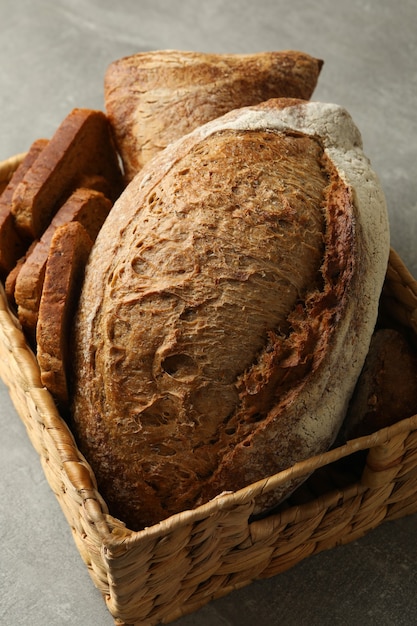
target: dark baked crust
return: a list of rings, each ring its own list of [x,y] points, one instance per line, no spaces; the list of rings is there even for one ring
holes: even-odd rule
[[[380,329],[373,336],[363,370],[360,376],[348,410],[342,433],[344,440],[367,435],[380,429],[391,425],[397,421],[410,417],[417,413],[417,354],[402,333],[393,329]]]
[[[236,108],[255,104],[276,97],[287,97],[309,99],[314,91],[322,65],[321,61],[301,52],[295,51],[266,52],[253,54],[213,54],[171,50],[141,53],[115,61],[108,68],[105,78],[105,95],[106,111],[112,125],[119,151],[123,159],[127,181],[131,179],[144,164],[168,144],[202,124]]]

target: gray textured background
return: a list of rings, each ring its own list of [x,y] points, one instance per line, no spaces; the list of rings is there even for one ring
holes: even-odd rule
[[[366,152],[379,175],[386,194],[390,215],[392,244],[417,276],[417,104],[417,5],[415,0],[314,0],[230,0],[165,0],[0,0],[0,160],[26,150],[34,138],[51,136],[60,122],[73,107],[103,108],[103,74],[111,60],[142,50],[173,48],[219,52],[251,52],[276,49],[300,49],[326,61],[314,99],[337,102],[347,107],[362,132]],[[178,626],[253,626],[350,625],[406,626],[417,623],[417,515],[382,526],[359,541],[309,559],[283,575],[254,584],[177,621]],[[114,623],[79,556],[62,513],[43,476],[39,462],[4,388],[0,383],[0,623],[16,626],[107,625]]]

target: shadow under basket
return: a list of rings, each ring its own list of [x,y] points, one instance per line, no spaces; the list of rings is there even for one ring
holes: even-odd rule
[[[383,522],[417,512],[417,415],[300,463],[234,493],[226,494],[192,511],[185,511],[139,532],[131,531],[120,521],[110,515],[106,504],[98,491],[92,470],[78,449],[71,433],[48,392],[41,384],[38,364],[0,287],[0,375],[7,386],[16,409],[40,458],[47,479],[60,504],[70,526],[77,548],[117,625],[153,625],[170,622],[198,609],[210,601],[259,579],[277,575],[311,555],[357,539]],[[417,339],[417,284],[397,254],[392,249],[380,306],[393,320]],[[262,519],[253,519],[254,502],[257,495],[299,477],[310,477],[301,489],[275,511]],[[20,159],[15,157],[0,164],[0,181],[7,182]]]

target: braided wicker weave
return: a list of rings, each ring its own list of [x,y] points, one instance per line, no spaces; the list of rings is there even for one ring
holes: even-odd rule
[[[72,435],[49,394],[42,386],[36,358],[28,346],[0,286],[0,375],[9,389],[12,400],[40,457],[46,477],[59,502],[71,528],[75,542],[95,584],[102,594],[117,625],[167,623],[198,609],[211,600],[260,578],[274,576],[311,555],[358,538],[384,521],[417,512],[417,415],[371,435],[351,441],[322,455],[307,460],[235,493],[224,495],[192,511],[185,511],[141,532],[132,532],[109,514],[106,504],[98,492],[93,472],[77,448]],[[417,284],[395,252],[391,251],[389,265],[381,303],[393,318],[417,334]],[[310,480],[273,514],[258,520],[251,519],[255,496],[297,476],[311,475]],[[0,164],[0,182],[6,182],[21,159],[17,157]]]

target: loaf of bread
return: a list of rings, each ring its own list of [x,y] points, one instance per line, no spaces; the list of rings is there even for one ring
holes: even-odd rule
[[[200,125],[233,109],[258,103],[274,97],[291,97],[309,99],[314,91],[323,62],[299,51],[284,51],[249,54],[216,54],[171,50],[163,50],[140,53],[114,61],[109,67],[105,76],[105,97],[106,111],[113,128],[117,145],[123,161],[127,181],[131,180],[138,170],[151,158],[170,143]]]
[[[74,328],[73,396],[72,419],[78,443],[94,469],[98,484],[112,511],[132,528],[143,528],[179,511],[195,507],[225,492],[237,490],[330,447],[341,425],[371,339],[389,253],[388,223],[383,191],[362,149],[361,135],[347,112],[337,105],[289,99],[273,99],[261,104],[236,110],[203,125],[165,149],[142,169],[119,198],[100,232],[90,255]],[[267,511],[295,488],[297,481],[257,499],[255,512]]]
[[[398,330],[388,328],[384,328],[376,331],[372,338],[363,369],[357,383],[345,420],[341,434],[345,440],[367,435],[417,413],[417,352],[407,340],[406,336]]]

